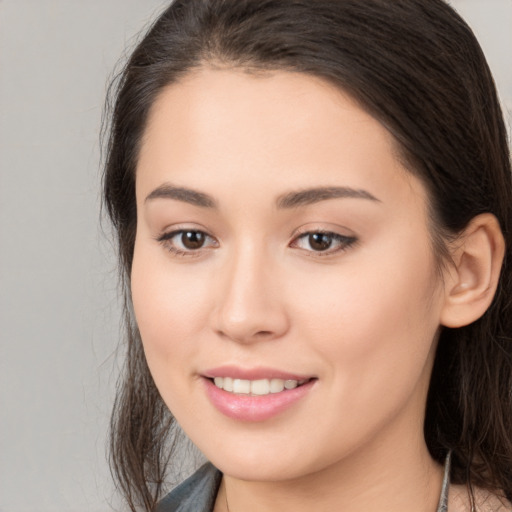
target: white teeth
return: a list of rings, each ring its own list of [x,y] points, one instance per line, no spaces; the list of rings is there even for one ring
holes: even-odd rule
[[[284,383],[284,387],[288,390],[296,388],[298,384],[298,381],[294,380],[286,380]]]
[[[234,379],[233,382],[233,392],[239,394],[250,394],[251,382],[252,381],[240,379]]]
[[[284,380],[280,379],[272,379],[270,382],[270,392],[272,393],[276,393],[280,392],[284,390]]]
[[[300,385],[304,384],[308,380],[303,380],[299,381],[295,380],[271,379],[248,380],[242,379],[234,379],[230,377],[214,377],[214,383],[217,387],[226,391],[238,394],[249,394],[262,396],[272,393],[278,393],[287,390],[293,389]]]
[[[270,393],[270,383],[268,379],[262,379],[260,380],[256,380],[251,382],[251,393],[255,395],[266,395]]]
[[[224,390],[232,392],[233,390],[233,379],[230,377],[224,377],[223,381],[223,385],[222,387]]]

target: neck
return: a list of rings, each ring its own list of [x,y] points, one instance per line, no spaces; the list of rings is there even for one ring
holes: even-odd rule
[[[439,501],[444,469],[431,458],[423,441],[419,442],[408,442],[402,439],[400,450],[389,452],[383,446],[369,446],[364,451],[357,451],[332,466],[293,480],[264,482],[251,482],[225,476],[220,488],[215,511],[238,512],[269,512],[277,510],[284,512],[321,511],[342,510],[346,512],[381,512],[386,509],[396,512],[435,512]]]

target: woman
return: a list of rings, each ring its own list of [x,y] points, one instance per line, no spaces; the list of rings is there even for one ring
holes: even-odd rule
[[[475,37],[455,12],[441,0],[187,0],[177,0],[162,14],[131,56],[116,90],[105,175],[104,199],[117,232],[126,294],[128,349],[126,371],[113,416],[112,457],[115,473],[131,509],[155,510],[173,450],[176,421],[211,462],[160,502],[156,510],[243,512],[274,510],[425,511],[511,510],[512,480],[512,371],[511,258],[512,184],[506,133],[492,78]]]

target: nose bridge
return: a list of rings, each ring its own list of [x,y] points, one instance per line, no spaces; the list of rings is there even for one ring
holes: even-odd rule
[[[233,249],[232,253],[225,263],[225,267],[222,272],[222,284],[218,298],[217,331],[224,336],[239,342],[249,342],[261,339],[270,339],[281,336],[286,330],[288,325],[286,313],[282,299],[274,279],[277,263],[263,244],[255,244],[247,240]]]

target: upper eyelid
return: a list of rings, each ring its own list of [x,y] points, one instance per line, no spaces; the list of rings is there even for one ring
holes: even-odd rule
[[[354,242],[357,241],[357,237],[350,235],[345,235],[331,231],[313,230],[309,230],[311,231],[306,231],[297,235],[293,238],[292,242],[296,240],[300,239],[312,234],[316,234],[329,235],[333,238],[338,240],[342,240]]]
[[[209,231],[203,227],[198,227],[183,225],[178,225],[170,227],[164,228],[155,238],[160,239],[169,238],[179,233],[190,231],[193,232],[198,232],[202,233],[211,238],[215,238]]]
[[[353,236],[351,235],[339,233],[331,229],[317,228],[307,228],[307,229],[295,231],[289,236],[292,240],[308,234],[320,233],[330,235],[346,238],[353,238]],[[189,231],[202,233],[211,238],[215,239],[217,238],[210,234],[207,230],[200,228],[181,227],[177,227],[167,231],[165,230],[159,234],[156,238],[161,239],[171,238],[177,234]]]
[[[169,240],[180,234],[188,232],[195,232],[204,234],[208,238],[213,239],[211,240],[216,240],[216,238],[207,232],[203,230],[197,229],[183,228],[178,229],[174,229],[163,233],[157,237],[157,241],[164,241]]]
[[[326,234],[346,238],[358,238],[352,231],[347,228],[339,226],[335,227],[323,227],[307,224],[309,225],[302,226],[293,231],[289,238],[295,239],[301,236],[309,234],[318,233]],[[343,233],[344,230],[347,233]]]

